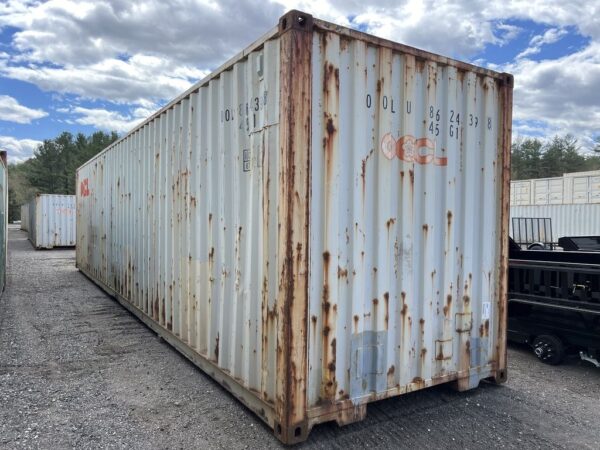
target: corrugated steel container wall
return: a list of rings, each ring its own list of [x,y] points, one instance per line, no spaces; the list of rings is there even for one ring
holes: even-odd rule
[[[27,203],[20,206],[20,229],[24,231],[27,231],[29,227],[29,203]]]
[[[541,205],[511,206],[510,211],[511,217],[536,218],[548,218],[552,219],[552,241],[557,242],[559,237],[568,236],[581,236],[600,235],[600,204],[570,204],[568,205]],[[514,236],[512,228],[512,219],[511,222],[511,236]]]
[[[262,417],[287,444],[305,439],[313,424],[333,420],[343,424],[364,418],[367,402],[454,380],[459,389],[474,388],[483,378],[506,379],[505,320],[512,78],[316,20],[293,10],[267,35],[78,170],[77,266]]]
[[[36,249],[50,249],[56,247],[71,247],[76,245],[76,195],[37,194],[29,204],[29,222],[28,233],[29,239]]]
[[[79,170],[77,264],[79,268],[128,301],[131,305],[174,336],[193,352],[230,376],[248,391],[256,393],[267,409],[274,407],[276,382],[275,357],[277,338],[275,303],[278,290],[278,223],[277,210],[280,179],[278,175],[279,119],[279,40],[273,39],[164,111]]]
[[[502,150],[498,145],[502,130],[502,103],[496,79],[356,40],[349,40],[333,31],[313,34],[313,103],[310,270],[309,406],[314,407],[325,402],[350,400],[354,403],[399,394],[459,377],[471,377],[472,387],[492,373],[498,360],[498,340],[501,226]]]
[[[8,211],[8,178],[6,152],[2,151],[0,154],[0,294],[4,291],[6,284],[7,250]]]

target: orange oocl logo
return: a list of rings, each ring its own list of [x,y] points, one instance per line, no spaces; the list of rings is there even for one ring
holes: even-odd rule
[[[386,133],[381,140],[381,150],[384,156],[390,160],[396,156],[401,160],[407,162],[413,162],[424,165],[432,163],[439,166],[447,166],[447,157],[439,157],[435,155],[435,141],[428,138],[416,138],[411,135],[405,135],[396,140],[391,133]]]
[[[82,197],[86,197],[90,195],[89,184],[89,180],[88,178],[84,178],[80,184],[80,194]]]

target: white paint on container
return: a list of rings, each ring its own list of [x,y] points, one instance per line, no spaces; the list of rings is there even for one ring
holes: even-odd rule
[[[512,181],[510,197],[511,206],[545,205],[594,204],[600,204],[600,171],[587,171],[589,172],[567,173],[560,177],[535,179]]]
[[[505,325],[512,77],[339,27],[292,10],[276,28],[77,170],[77,267],[256,412],[287,444],[305,439],[313,424],[333,420],[343,424],[364,418],[368,402],[451,381],[466,390],[489,378],[506,380]]]
[[[56,247],[71,247],[76,245],[76,195],[38,194],[29,203],[28,214],[29,218],[28,233],[29,239],[36,249],[50,249]]]
[[[600,235],[600,204],[588,204],[542,205],[512,206],[510,208],[511,218],[550,218],[552,229],[552,241],[557,242],[559,237],[568,236],[596,236]],[[511,236],[516,236],[513,232],[511,219]]]
[[[30,203],[27,203],[20,206],[20,229],[24,231],[27,231],[29,227],[29,207]]]

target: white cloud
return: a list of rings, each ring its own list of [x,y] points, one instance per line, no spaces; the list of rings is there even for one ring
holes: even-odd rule
[[[8,121],[23,124],[29,124],[33,120],[42,118],[48,115],[48,113],[40,109],[33,109],[22,105],[13,97],[6,95],[0,95],[0,120]]]
[[[565,2],[561,0],[513,0],[509,2],[501,0],[373,0],[366,2],[359,0],[331,0],[327,1],[289,0],[276,0],[288,7],[304,10],[318,17],[345,25],[348,17],[355,17],[353,23],[366,27],[368,32],[414,46],[444,54],[466,57],[478,52],[487,44],[505,45],[517,36],[519,32],[518,27],[504,22],[511,19],[530,20],[534,22],[557,27],[574,26],[584,35],[600,39],[600,3],[583,0]]]
[[[13,0],[0,4],[0,27],[11,26],[20,30],[14,34],[11,51],[0,54],[0,75],[33,83],[42,89],[67,98],[71,95],[129,105],[131,114],[121,114],[105,109],[81,108],[78,113],[71,107],[75,120],[124,131],[155,106],[176,96],[197,80],[275,25],[286,9],[297,8],[332,22],[366,29],[369,33],[435,52],[467,59],[481,55],[488,45],[510,46],[523,30],[510,20],[528,20],[550,27],[548,31],[532,38],[527,49],[514,49],[521,57],[496,68],[515,73],[514,115],[520,122],[535,121],[537,127],[552,132],[570,132],[580,135],[582,142],[589,142],[599,123],[600,81],[597,76],[600,65],[600,2],[552,0],[422,0],[272,0],[258,5],[247,0],[147,0],[142,3],[125,0],[57,0],[41,1]],[[567,31],[576,30],[591,41],[584,49],[573,49],[571,54],[558,59],[537,62],[530,60],[542,47],[563,37]]]
[[[498,44],[501,46],[505,45],[509,43],[517,37],[522,31],[523,33],[523,28],[517,26],[504,23],[500,23],[496,25],[496,29],[498,33]]]
[[[257,7],[253,2],[176,0],[167,2],[160,0],[148,0],[141,4],[127,0],[50,0],[46,2],[12,1],[0,6],[0,27],[11,26],[19,29],[13,36],[12,44],[14,56],[0,59],[0,76],[31,82],[43,90],[120,103],[141,103],[144,98],[154,102],[173,98],[214,68],[276,24],[277,18],[284,12],[282,5],[267,3]]]
[[[0,12],[0,27],[4,24],[21,28],[14,36],[14,46],[34,61],[50,61],[55,64],[68,65],[92,64],[120,55],[149,54],[188,65],[213,66],[223,61],[223,56],[230,54],[245,46],[275,24],[278,17],[284,12],[282,6],[275,3],[264,3],[259,6],[249,1],[223,0],[215,2],[184,0],[147,0],[142,3],[125,0],[50,0],[46,2],[13,2],[15,11]]]
[[[598,133],[598,124],[600,124],[600,43],[593,43],[581,50],[555,60],[534,61],[522,59],[498,68],[513,73],[515,77],[514,102],[514,119],[520,121],[537,121],[544,123],[547,134],[558,134],[570,133],[575,135],[587,150],[593,147],[592,137]]]
[[[124,115],[117,112],[99,108],[94,108],[74,107],[70,111],[76,118],[73,120],[78,124],[95,126],[95,128],[109,131],[126,132],[130,130],[146,118],[148,114],[148,110],[141,108],[136,109],[132,115]]]
[[[19,139],[9,136],[0,136],[0,149],[8,151],[8,163],[14,163],[21,162],[33,156],[33,151],[43,142],[31,139]]]
[[[107,59],[95,64],[77,67],[73,66],[60,67],[13,65],[0,62],[0,75],[32,83],[46,91],[52,91],[64,94],[74,94],[87,99],[101,99],[119,103],[141,103],[148,100],[167,99],[174,97],[189,87],[193,81],[202,77],[208,72],[185,66],[173,69],[167,60],[145,55],[135,55],[127,61],[116,59]]]
[[[542,35],[536,35],[530,40],[529,47],[517,55],[516,59],[520,59],[532,55],[537,54],[540,52],[543,45],[555,43],[567,34],[567,30],[558,28],[550,28]]]

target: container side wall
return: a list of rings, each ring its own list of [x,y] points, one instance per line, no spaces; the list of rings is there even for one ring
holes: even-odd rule
[[[279,122],[279,40],[273,39],[249,53],[193,92],[122,139],[78,170],[77,215],[77,266],[210,374],[241,398],[271,426],[275,424],[277,324],[276,303],[279,289],[278,250]]]
[[[600,204],[566,204],[564,205],[537,205],[515,206],[510,206],[510,216],[516,218],[521,217],[525,218],[529,217],[534,218],[550,218],[552,229],[552,241],[557,242],[559,237],[568,236],[581,236],[600,235]],[[510,233],[513,237],[512,221],[511,225]]]
[[[0,294],[3,292],[6,284],[7,250],[7,235],[8,213],[8,177],[7,168],[4,162],[6,156],[4,152],[4,156],[0,161]]]
[[[33,198],[28,204],[29,214],[28,237],[33,246],[36,247],[36,231],[35,233],[36,225],[36,198]]]
[[[23,204],[25,205],[21,205],[20,209],[21,213],[20,219],[21,221],[20,225],[20,229],[24,231],[27,231],[29,227],[29,204]]]
[[[560,177],[511,181],[510,206],[547,205],[555,205],[586,204],[590,203],[595,204],[600,203],[600,171],[591,171],[587,172],[569,173]]]
[[[318,414],[325,414],[326,405],[345,401],[353,405],[461,378],[460,388],[474,388],[481,379],[494,375],[504,345],[496,346],[503,333],[499,320],[502,314],[501,227],[508,215],[502,213],[504,165],[505,118],[501,80],[427,60],[333,32],[322,31],[314,33],[312,55],[312,125],[309,344],[308,405]]]
[[[36,249],[50,249],[56,247],[71,247],[75,246],[76,240],[76,215],[75,211],[76,203],[76,197],[72,195],[38,194],[29,204],[29,238]]]

